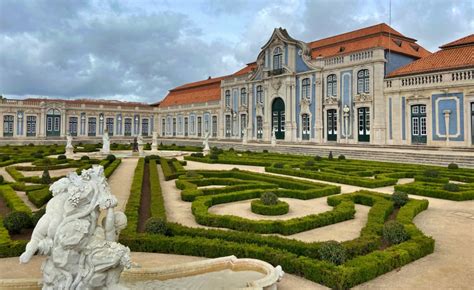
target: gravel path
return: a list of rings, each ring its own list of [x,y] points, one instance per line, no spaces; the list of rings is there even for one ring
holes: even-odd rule
[[[118,201],[118,205],[115,210],[125,211],[125,207],[129,197],[130,193],[131,186],[135,169],[139,158],[123,158],[119,166],[108,180],[109,185],[113,194],[117,197]]]

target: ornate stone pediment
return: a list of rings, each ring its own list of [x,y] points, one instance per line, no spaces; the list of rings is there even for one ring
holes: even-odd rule
[[[274,78],[271,82],[271,84],[272,88],[276,90],[278,92],[281,87],[282,83],[281,79],[277,78]]]
[[[429,99],[429,96],[425,96],[420,94],[415,94],[411,96],[408,96],[407,99],[410,100],[414,100]]]
[[[335,96],[329,96],[324,99],[325,106],[326,105],[331,105],[338,104],[338,98]]]
[[[372,98],[370,94],[361,93],[356,95],[355,96],[354,101],[357,102],[367,102],[372,101]]]

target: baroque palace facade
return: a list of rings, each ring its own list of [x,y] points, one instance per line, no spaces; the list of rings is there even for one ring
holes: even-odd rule
[[[294,39],[282,28],[275,29],[269,40],[262,48],[255,61],[233,74],[187,84],[171,89],[163,101],[153,104],[92,100],[60,100],[50,99],[0,100],[2,143],[57,140],[64,138],[68,133],[80,140],[88,141],[100,138],[105,130],[117,141],[127,140],[139,134],[149,136],[155,131],[163,138],[199,139],[210,133],[211,139],[240,141],[244,138],[250,142],[270,142],[273,133],[279,142],[316,144],[333,143],[395,145],[418,145],[460,147],[472,147],[474,143],[474,34],[441,46],[436,53],[429,53],[413,39],[403,35],[385,24],[380,24],[308,43]]]

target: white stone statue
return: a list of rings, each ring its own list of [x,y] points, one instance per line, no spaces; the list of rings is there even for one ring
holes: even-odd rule
[[[151,148],[152,152],[154,152],[158,151],[158,145],[157,141],[158,137],[158,132],[154,131],[153,134],[152,139],[152,143]]]
[[[74,148],[72,144],[72,141],[73,139],[70,133],[68,133],[66,139],[67,137],[67,143],[65,149],[65,154],[67,157],[71,157],[74,153]]]
[[[276,146],[276,130],[275,128],[272,132],[271,139],[271,146],[274,147]]]
[[[206,155],[208,155],[210,151],[209,142],[210,132],[206,132],[204,136],[203,146],[204,146],[203,150],[203,154]]]
[[[137,138],[138,147],[139,153],[139,155],[143,155],[144,153],[144,142],[143,137],[140,133]]]
[[[105,178],[102,166],[94,165],[91,169],[83,170],[80,176],[74,172],[54,183],[50,187],[53,197],[47,204],[45,213],[38,222],[24,253],[20,257],[20,263],[28,263],[35,253],[48,256],[42,265],[43,277],[43,289],[120,289],[119,282],[120,275],[124,268],[129,268],[131,264],[130,257],[130,249],[116,242],[120,230],[125,228],[127,222],[124,214],[113,210],[117,203],[116,197],[112,194]],[[106,210],[106,215],[100,224],[98,220],[101,210]]]
[[[104,154],[110,154],[110,140],[109,135],[107,130],[104,130],[103,138],[103,142],[102,151],[100,151]]]
[[[246,145],[248,141],[247,132],[247,128],[245,128],[243,129],[242,144],[245,145]]]

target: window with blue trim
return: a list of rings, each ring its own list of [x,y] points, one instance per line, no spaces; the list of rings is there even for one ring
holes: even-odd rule
[[[336,96],[337,94],[337,79],[335,74],[332,74],[327,77],[327,96]]]
[[[243,106],[247,105],[247,95],[246,88],[242,88],[241,91],[241,105]]]
[[[226,90],[225,93],[225,105],[226,107],[230,107],[230,103],[231,99],[230,101],[231,97],[230,90]]]
[[[308,99],[309,101],[310,97],[310,79],[308,78],[306,78],[302,80],[302,98]]]
[[[367,69],[362,69],[364,70],[359,70],[357,76],[357,93],[368,93],[369,91],[369,70]]]
[[[278,47],[274,49],[273,54],[273,70],[281,69],[282,67],[282,51],[280,47]]]
[[[258,85],[256,89],[256,99],[257,103],[263,103],[263,97],[264,97],[263,93],[263,89],[261,85]]]

